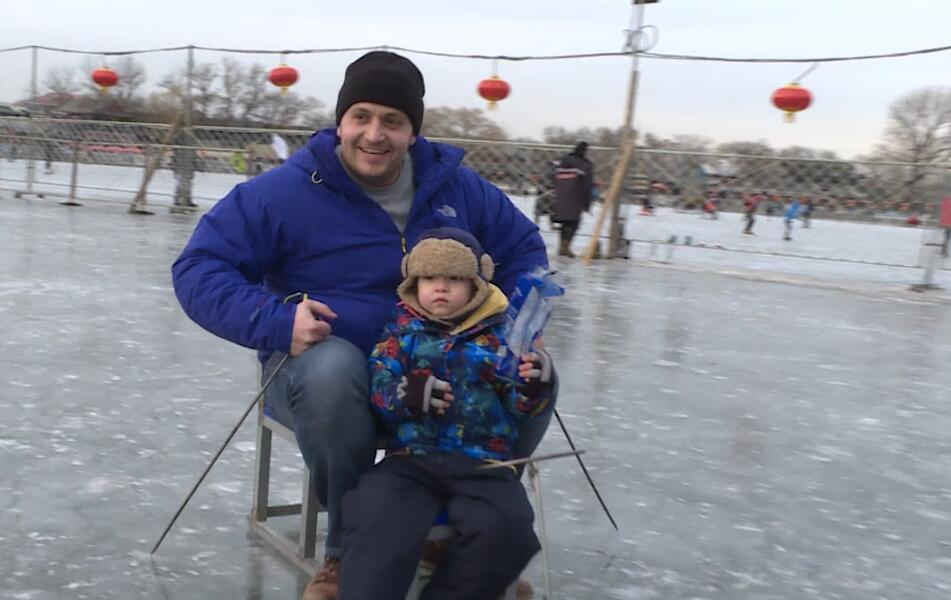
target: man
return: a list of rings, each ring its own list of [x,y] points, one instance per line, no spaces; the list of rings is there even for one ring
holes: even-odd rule
[[[592,199],[593,185],[593,165],[586,157],[587,143],[582,141],[577,143],[574,149],[561,160],[554,173],[555,199],[552,221],[560,223],[560,243],[558,255],[571,258],[575,257],[570,248],[571,242],[579,227],[582,212],[589,210]]]
[[[176,295],[190,317],[211,333],[258,351],[266,379],[286,354],[290,356],[267,389],[266,400],[278,419],[294,428],[304,460],[312,472],[316,495],[329,512],[324,565],[304,591],[305,600],[334,599],[341,540],[342,496],[373,463],[377,434],[369,406],[368,355],[396,303],[403,254],[422,232],[440,226],[458,227],[472,233],[498,263],[493,281],[508,295],[521,274],[547,262],[546,250],[537,228],[498,189],[461,164],[463,150],[429,142],[419,135],[423,114],[424,80],[412,61],[390,52],[367,53],[348,66],[336,106],[337,128],[316,132],[303,148],[276,168],[234,188],[202,218],[186,248],[172,267]],[[520,428],[515,456],[528,456],[544,435],[552,412]],[[297,304],[281,301],[290,296]]]

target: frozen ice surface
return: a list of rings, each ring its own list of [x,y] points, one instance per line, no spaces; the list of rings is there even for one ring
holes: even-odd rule
[[[811,598],[917,600],[951,596],[951,306],[947,291],[919,294],[905,290],[922,275],[908,267],[826,269],[839,263],[677,247],[670,265],[644,261],[648,244],[639,244],[630,261],[554,261],[569,290],[545,337],[562,373],[559,411],[621,528],[614,533],[575,462],[560,459],[543,466],[543,492],[556,598],[756,600]],[[251,423],[244,426],[152,560],[147,552],[254,393],[256,369],[254,354],[203,332],[183,315],[172,293],[168,268],[198,219],[196,215],[131,216],[114,203],[65,208],[47,200],[18,200],[0,192],[0,321],[5,375],[0,386],[0,567],[3,598],[297,599],[305,578],[247,532],[254,441]],[[795,247],[842,258],[881,257],[881,262],[915,264],[915,230],[847,224],[816,222],[812,229],[795,231]],[[761,220],[755,240],[738,240],[739,217],[724,215],[718,223],[670,212],[630,223],[638,239],[690,234],[699,242],[780,246],[776,224]],[[292,502],[299,481],[294,448],[277,443],[275,495]],[[554,421],[540,452],[562,451],[568,444]],[[541,588],[540,560],[528,575]]]

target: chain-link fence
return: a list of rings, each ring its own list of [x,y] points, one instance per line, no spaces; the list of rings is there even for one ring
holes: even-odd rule
[[[237,183],[276,166],[285,150],[291,153],[305,145],[311,130],[278,130],[153,124],[0,116],[0,187],[17,195],[61,198],[64,202],[107,201],[127,203],[131,212],[146,212],[159,206],[186,212],[221,198]],[[631,206],[647,214],[656,206],[679,212],[741,212],[752,202],[757,204],[757,215],[781,215],[793,198],[812,207],[810,218],[905,224],[916,219],[926,225],[936,218],[938,200],[951,191],[951,167],[943,165],[842,161],[696,153],[637,149],[621,193],[622,216],[631,215]],[[465,163],[512,196],[547,231],[554,227],[545,216],[552,202],[551,175],[554,164],[570,147],[532,143],[443,140],[466,149]],[[606,188],[620,153],[614,148],[590,147],[589,152],[601,190]],[[618,224],[623,237],[638,238],[624,223]],[[916,260],[882,260],[914,267]]]
[[[22,195],[66,197],[75,201],[86,200],[126,201],[139,207],[168,204],[173,207],[191,208],[197,200],[215,200],[224,195],[235,183],[271,168],[279,162],[273,143],[276,135],[292,151],[303,144],[310,132],[198,127],[186,128],[177,122],[169,125],[56,119],[0,117],[0,187]]]
[[[181,205],[219,198],[235,182],[278,165],[282,145],[291,153],[303,145],[312,131],[257,129],[114,122],[40,118],[0,117],[0,186],[20,193],[41,193],[89,199],[114,198],[139,191],[147,173],[155,180],[146,182],[144,192],[157,198],[171,198]],[[621,202],[659,205],[684,210],[700,210],[711,201],[719,211],[741,211],[750,198],[760,203],[760,214],[778,213],[792,199],[813,203],[813,217],[855,220],[905,220],[914,214],[925,220],[931,217],[951,165],[843,161],[714,154],[638,149],[631,164]],[[509,193],[540,198],[538,212],[544,215],[550,193],[550,174],[554,163],[570,148],[563,146],[528,143],[445,140],[466,149],[466,164]],[[606,187],[619,155],[615,148],[592,147],[589,152],[599,182]],[[78,170],[74,186],[63,174]]]

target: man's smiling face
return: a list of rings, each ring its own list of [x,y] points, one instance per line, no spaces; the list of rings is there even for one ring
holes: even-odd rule
[[[385,187],[394,183],[399,176],[402,163],[409,148],[415,141],[412,124],[406,114],[395,108],[368,102],[359,102],[349,107],[342,117],[336,133],[340,139],[341,157],[350,174],[361,183],[374,187]]]

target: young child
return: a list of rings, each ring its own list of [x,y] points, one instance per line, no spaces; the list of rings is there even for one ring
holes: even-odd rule
[[[518,576],[540,547],[533,529],[533,512],[514,468],[484,468],[494,461],[511,460],[517,420],[534,418],[548,406],[552,385],[551,359],[540,349],[522,357],[515,378],[498,371],[507,298],[492,284],[493,262],[470,233],[446,226],[427,232],[404,259],[396,320],[388,325],[371,356],[371,405],[384,425],[387,448],[385,459],[365,474],[345,500],[339,600],[403,600],[414,576],[427,533],[443,509],[455,534],[434,576],[421,594],[421,599],[483,600],[497,598]]]

